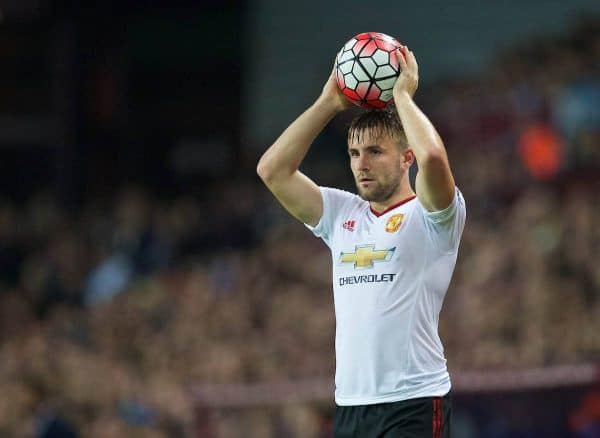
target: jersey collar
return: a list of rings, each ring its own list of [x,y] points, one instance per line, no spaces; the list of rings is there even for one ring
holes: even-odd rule
[[[369,205],[370,210],[376,217],[380,217],[392,210],[416,198],[416,195],[413,195],[409,197],[387,208],[383,211],[382,212],[378,212],[375,210],[370,206]]]

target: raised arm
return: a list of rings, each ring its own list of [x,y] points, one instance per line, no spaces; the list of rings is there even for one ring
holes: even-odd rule
[[[393,94],[396,107],[408,140],[409,147],[413,150],[419,169],[416,179],[416,190],[419,200],[428,211],[439,211],[449,206],[454,197],[455,185],[444,144],[432,123],[413,101],[412,97],[418,86],[418,66],[414,54],[405,47],[403,51],[405,55],[397,54],[402,71],[394,86]]]
[[[314,140],[332,118],[339,112],[347,108],[349,104],[336,85],[334,73],[332,72],[325,85],[319,98],[282,133],[272,146],[268,148],[259,161],[257,168],[257,173],[269,189],[283,206],[295,217],[299,220],[313,226],[319,222],[323,212],[323,202],[319,188],[312,180],[298,170],[301,163]]]

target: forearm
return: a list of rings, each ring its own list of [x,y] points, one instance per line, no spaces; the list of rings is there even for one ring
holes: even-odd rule
[[[263,155],[259,161],[257,171],[263,180],[267,180],[281,176],[291,175],[297,170],[312,144],[317,136],[340,110],[332,101],[320,98],[292,123],[279,137],[275,142]]]
[[[444,145],[434,126],[407,93],[394,93],[396,106],[407,137],[408,143],[415,156],[419,169],[416,179],[416,191],[421,204],[429,211],[439,211],[449,206],[455,194],[455,184]]]
[[[441,159],[446,160],[446,153],[444,145],[437,131],[431,122],[427,117],[414,102],[408,93],[404,92],[398,92],[394,94],[394,101],[410,147],[413,151],[417,162],[420,166],[431,160]]]

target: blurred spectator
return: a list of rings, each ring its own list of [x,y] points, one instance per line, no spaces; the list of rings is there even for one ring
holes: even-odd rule
[[[591,390],[585,395],[577,409],[572,412],[570,416],[570,425],[576,437],[581,438],[591,438],[600,436],[600,390],[596,389],[597,390]]]
[[[563,154],[563,145],[551,126],[540,123],[526,127],[519,137],[519,154],[523,163],[532,176],[537,179],[544,181],[552,180],[557,175],[560,170]]]

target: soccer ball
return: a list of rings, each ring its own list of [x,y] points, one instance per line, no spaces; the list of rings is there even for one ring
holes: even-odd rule
[[[345,44],[337,55],[335,64],[336,80],[338,86],[345,96],[356,105],[369,108],[384,108],[393,98],[393,86],[400,73],[400,67],[395,50],[400,49],[400,43],[392,37],[382,33],[374,32],[367,32],[356,35]]]

